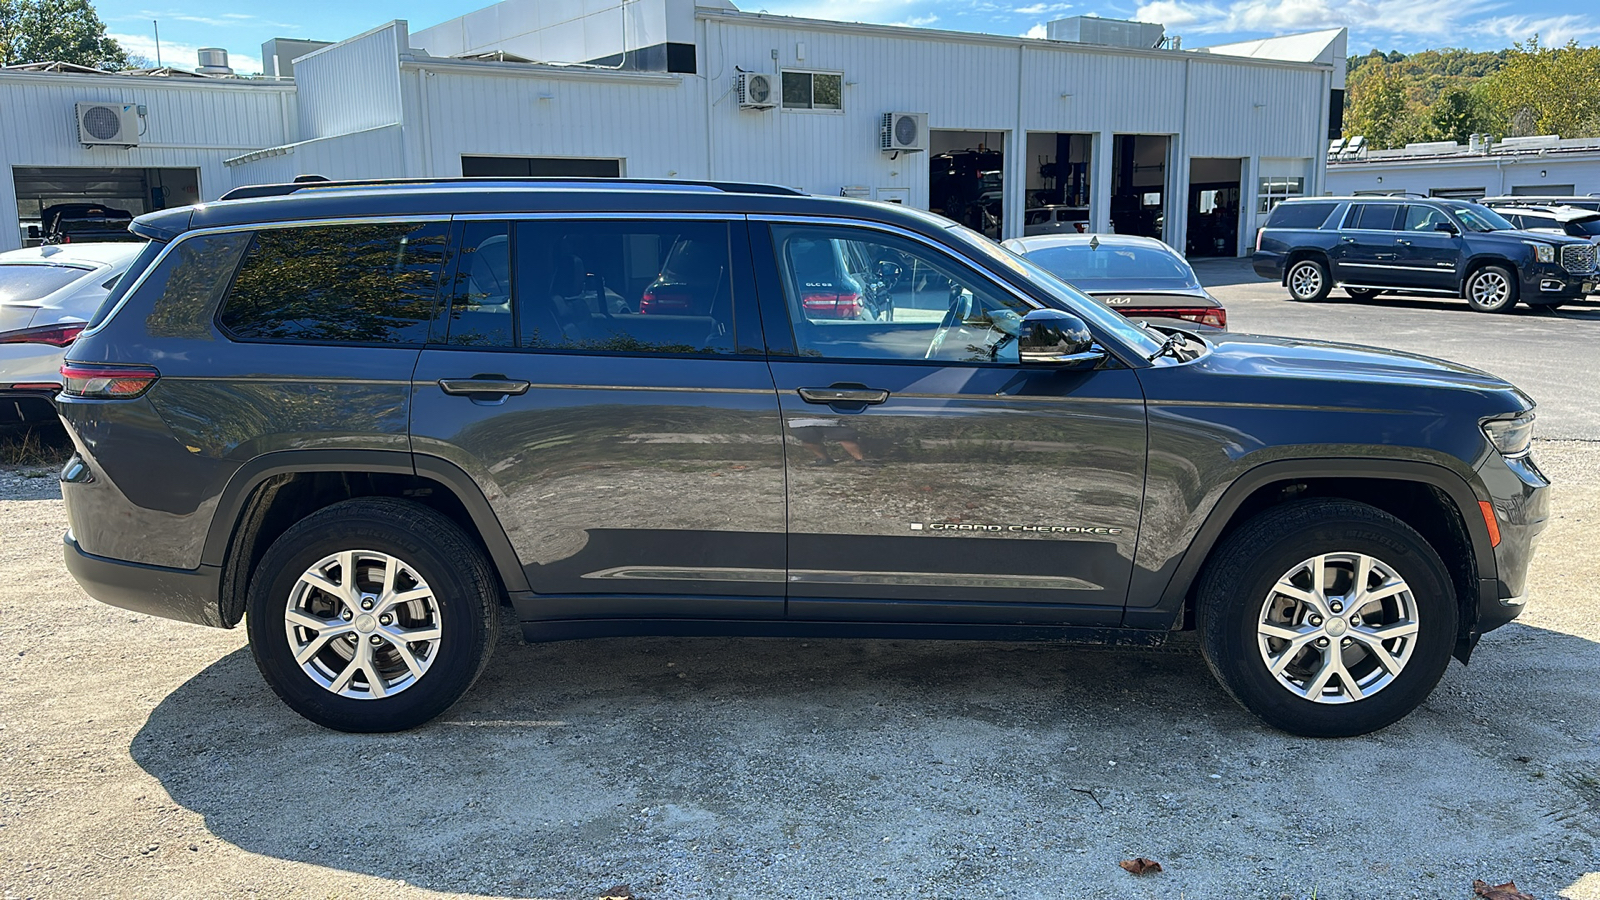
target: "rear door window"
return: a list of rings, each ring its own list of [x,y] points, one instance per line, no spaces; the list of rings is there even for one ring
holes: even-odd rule
[[[268,229],[256,233],[220,313],[219,322],[234,337],[249,341],[419,345],[427,342],[445,255],[447,225],[438,222],[362,223]]]
[[[1346,221],[1345,228],[1391,231],[1396,229],[1400,221],[1401,205],[1388,203],[1386,204],[1362,204],[1353,207]]]

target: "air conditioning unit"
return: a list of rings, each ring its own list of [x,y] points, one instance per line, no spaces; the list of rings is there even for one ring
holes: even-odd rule
[[[884,152],[918,152],[927,150],[928,142],[927,113],[890,112],[883,115],[880,137],[880,149]]]
[[[139,144],[139,124],[138,105],[130,103],[77,102],[76,115],[80,142],[85,146],[106,145],[133,147]]]
[[[778,88],[775,81],[776,76],[764,73],[738,72],[736,76],[736,91],[739,107],[743,109],[769,109],[777,106]]]

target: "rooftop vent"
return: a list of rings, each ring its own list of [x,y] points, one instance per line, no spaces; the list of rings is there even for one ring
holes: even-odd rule
[[[224,48],[201,48],[198,52],[198,58],[199,64],[195,71],[200,74],[215,76],[231,76],[235,74],[233,69],[229,66],[228,53]]]

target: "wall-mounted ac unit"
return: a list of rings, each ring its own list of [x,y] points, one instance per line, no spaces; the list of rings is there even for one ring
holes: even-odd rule
[[[880,137],[880,149],[884,152],[919,152],[928,150],[927,113],[890,112],[883,115]]]
[[[139,120],[137,104],[123,103],[77,102],[75,108],[80,142],[85,146],[106,145],[133,147],[139,144]]]
[[[778,91],[776,76],[764,73],[741,72],[736,74],[736,93],[740,109],[770,109],[777,105]]]

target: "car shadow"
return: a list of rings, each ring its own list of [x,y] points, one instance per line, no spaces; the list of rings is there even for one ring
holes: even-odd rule
[[[1380,306],[1409,309],[1471,312],[1465,301],[1457,298],[1435,298],[1390,294],[1384,294],[1376,298],[1360,299],[1348,296],[1339,290],[1313,305],[1370,306]],[[1508,313],[1500,313],[1496,315],[1584,320],[1600,320],[1600,299],[1594,299],[1556,309],[1545,307],[1532,307],[1520,303]]]
[[[588,896],[621,881],[650,896],[683,896],[756,873],[782,883],[785,858],[850,861],[844,895],[865,896],[880,888],[869,876],[892,871],[946,893],[961,881],[954,861],[975,833],[994,846],[1025,847],[1042,865],[1082,868],[1084,846],[1110,855],[1126,844],[1133,811],[1149,847],[1188,854],[1190,868],[1236,866],[1238,849],[1217,836],[1250,808],[1254,829],[1303,829],[1297,810],[1339,808],[1385,798],[1385,818],[1472,818],[1461,830],[1490,853],[1523,823],[1561,814],[1568,823],[1600,822],[1600,791],[1578,805],[1551,795],[1566,775],[1600,767],[1600,685],[1585,673],[1600,669],[1600,645],[1515,624],[1488,638],[1470,670],[1454,664],[1433,697],[1407,719],[1376,735],[1341,741],[1306,740],[1267,729],[1224,696],[1189,640],[1161,649],[1112,649],[1053,644],[704,638],[628,638],[527,645],[508,627],[485,676],[463,701],[427,727],[393,735],[351,735],[324,730],[293,715],[261,682],[246,648],[225,656],[163,699],[131,742],[131,757],[181,805],[202,815],[211,833],[252,853],[375,876],[441,891],[506,896]],[[1340,852],[1425,854],[1425,849],[1363,849],[1357,841]],[[908,856],[885,835],[919,841],[919,856]],[[1341,773],[1331,780],[1306,776],[1321,767]],[[1309,872],[1326,862],[1307,850]]]

